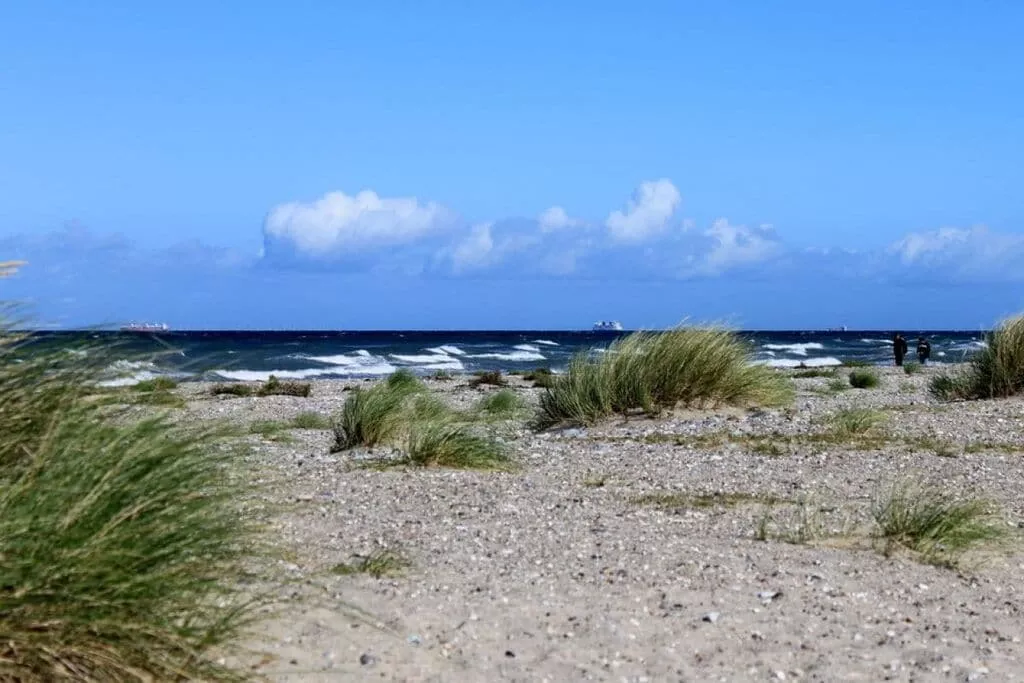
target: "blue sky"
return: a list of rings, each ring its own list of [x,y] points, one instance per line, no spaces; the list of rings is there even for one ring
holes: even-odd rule
[[[822,2],[404,2],[298,3],[7,3],[0,12],[0,255],[30,261],[2,296],[29,300],[42,323],[68,326],[157,318],[178,327],[259,328],[587,327],[593,319],[615,317],[630,326],[664,326],[686,318],[726,320],[743,327],[977,327],[1024,307],[1024,169],[1024,48],[1017,36],[1024,14],[1021,3]]]

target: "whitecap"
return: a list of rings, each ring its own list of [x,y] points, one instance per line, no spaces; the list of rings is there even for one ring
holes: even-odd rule
[[[501,360],[515,362],[525,362],[546,360],[545,356],[539,353],[529,351],[519,350],[509,353],[487,353],[468,356],[469,358],[478,359],[488,359]]]
[[[440,345],[442,346],[428,348],[424,350],[437,354],[455,355],[458,356],[465,355],[465,351],[454,345]]]
[[[443,354],[417,355],[409,355],[391,354],[390,359],[403,363],[416,365],[425,369],[436,369],[459,370],[463,369],[463,364],[459,359]]]
[[[272,375],[280,379],[307,379],[320,377],[341,376],[385,375],[390,374],[396,370],[394,366],[385,362],[352,366],[337,366],[325,368],[310,368],[295,370],[271,370],[267,371],[245,370],[228,370],[220,369],[212,370],[211,373],[228,380],[239,381],[266,381]]]
[[[886,344],[891,345],[893,344],[892,340],[888,339],[879,339],[863,338],[858,341],[863,343],[870,344]]]
[[[115,379],[105,380],[98,382],[97,385],[103,387],[122,387],[133,386],[141,382],[155,379],[159,374],[147,371],[141,371],[131,375],[119,377]]]
[[[539,353],[540,351],[539,347],[529,344],[520,344],[512,347],[517,350],[536,353]]]
[[[810,342],[806,343],[782,344],[765,344],[763,348],[774,350],[782,351],[796,355],[805,356],[807,355],[808,350],[819,350],[824,348],[822,344],[817,342]]]
[[[543,339],[537,339],[532,341],[536,344],[550,346],[560,346],[557,342],[552,341]]]

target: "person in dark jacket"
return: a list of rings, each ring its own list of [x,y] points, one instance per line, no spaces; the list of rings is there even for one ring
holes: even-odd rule
[[[923,366],[929,358],[931,349],[928,340],[922,336],[918,338],[917,347],[917,354],[920,362]]]
[[[904,337],[900,334],[896,333],[893,338],[893,342],[895,361],[896,366],[903,366],[903,361],[908,349],[907,343]]]

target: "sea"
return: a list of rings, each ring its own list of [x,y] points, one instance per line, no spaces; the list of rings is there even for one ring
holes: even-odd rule
[[[374,378],[405,368],[422,375],[445,371],[455,374],[489,370],[514,371],[545,367],[557,371],[564,369],[573,355],[583,352],[600,353],[625,332],[502,331],[182,331],[154,333],[94,332],[38,332],[35,338],[46,345],[55,344],[77,354],[104,353],[104,384],[125,386],[164,375],[180,381],[260,381],[272,375],[282,379],[347,378]],[[878,365],[892,363],[891,334],[877,331],[739,331],[750,345],[752,362],[787,368],[835,366],[849,360]],[[986,344],[984,331],[927,331],[905,333],[913,360],[918,334],[928,337],[932,347],[931,363],[960,363]]]

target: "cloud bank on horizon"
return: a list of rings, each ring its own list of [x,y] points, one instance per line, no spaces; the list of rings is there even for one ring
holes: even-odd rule
[[[721,319],[762,310],[768,302],[778,314],[789,297],[791,310],[804,309],[803,317],[780,314],[778,327],[796,326],[824,306],[862,310],[866,317],[886,293],[938,286],[987,287],[994,311],[1009,312],[1019,303],[1004,286],[1024,280],[1024,234],[992,231],[983,226],[912,231],[872,250],[853,250],[835,246],[797,247],[786,243],[783,233],[770,224],[739,225],[721,217],[702,227],[686,217],[682,193],[669,178],[644,181],[618,206],[610,206],[605,218],[585,219],[556,204],[534,217],[468,222],[453,208],[414,197],[386,197],[368,189],[350,195],[340,189],[311,200],[295,200],[269,208],[262,226],[263,248],[257,256],[194,241],[156,250],[142,250],[120,236],[92,232],[74,224],[56,233],[0,238],[0,255],[30,262],[12,281],[14,294],[32,298],[59,324],[88,324],[113,321],[127,309],[131,318],[149,311],[199,327],[276,326],[251,320],[280,320],[279,326],[319,326],[297,321],[321,319],[323,309],[340,305],[336,285],[344,284],[346,306],[352,307],[354,292],[365,292],[366,302],[357,307],[366,320],[398,321],[415,309],[430,326],[427,310],[456,326],[469,305],[515,308],[516,287],[544,300],[516,313],[526,325],[542,309],[540,328],[575,304],[575,292],[589,291],[588,312],[596,315],[612,290],[622,299],[613,305],[647,311],[647,319],[666,325],[693,313]],[[394,317],[370,316],[374,297],[393,297]],[[681,304],[643,299],[688,287]],[[941,316],[940,302],[919,300],[922,315]],[[461,326],[499,326],[504,319],[494,310],[493,323],[466,321]],[[833,320],[846,318],[830,310]]]
[[[1024,234],[994,232],[983,226],[965,228],[945,227],[910,233],[873,250],[853,250],[834,245],[799,248],[787,245],[781,233],[769,224],[737,225],[722,217],[703,227],[682,216],[683,195],[669,178],[642,181],[621,208],[612,208],[602,221],[571,216],[563,206],[552,206],[533,218],[507,218],[467,224],[454,209],[412,197],[381,197],[371,189],[352,196],[338,190],[311,201],[294,201],[272,207],[264,221],[262,263],[269,267],[381,271],[399,263],[406,274],[446,276],[489,276],[609,278],[682,280],[743,274],[780,277],[800,270],[842,277],[878,277],[887,281],[984,282],[1017,282],[1024,278]]]

